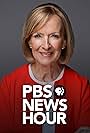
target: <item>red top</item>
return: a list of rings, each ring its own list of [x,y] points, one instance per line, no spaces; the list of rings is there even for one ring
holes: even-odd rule
[[[21,67],[15,70],[15,71],[8,75],[3,78],[0,82],[0,133],[24,133],[34,133],[32,132],[42,133],[42,126],[40,125],[32,125],[28,124],[26,125],[22,125],[22,85],[26,84],[31,85],[38,84],[33,81],[29,74],[28,69],[28,65],[26,64]],[[79,74],[70,68],[66,66],[65,65],[65,69],[63,77],[59,80],[55,82],[55,85],[61,85],[65,87],[66,89],[66,93],[65,97],[66,97],[68,102],[67,117],[67,124],[65,125],[56,125],[55,128],[55,133],[68,133],[73,133],[80,127],[86,127],[90,126],[90,87],[87,80],[79,75]]]

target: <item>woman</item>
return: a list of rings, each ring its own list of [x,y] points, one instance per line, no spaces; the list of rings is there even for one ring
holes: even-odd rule
[[[54,4],[50,3],[45,3],[47,4],[40,5],[31,11],[27,18],[23,28],[22,39],[24,56],[29,63],[24,65],[5,77],[0,81],[0,108],[1,106],[0,113],[0,128],[1,132],[15,132],[15,133],[19,132],[26,133],[33,132],[44,133],[48,132],[55,133],[67,133],[65,132],[72,133],[76,132],[78,133],[81,131],[85,132],[85,133],[89,131],[90,121],[90,87],[87,80],[76,72],[67,66],[66,65],[69,61],[73,52],[74,44],[74,37],[72,29],[71,24],[66,14],[61,8]],[[55,86],[61,86],[65,88],[65,93],[63,97],[67,99],[66,124],[54,124],[51,126],[46,123],[38,126],[37,124],[31,125],[28,124],[24,125],[22,123],[22,100],[23,102],[22,93],[22,85],[35,85],[37,84],[44,86],[44,85],[51,84],[52,86],[53,99],[58,98],[54,94]],[[32,99],[32,94],[30,94],[29,99]]]

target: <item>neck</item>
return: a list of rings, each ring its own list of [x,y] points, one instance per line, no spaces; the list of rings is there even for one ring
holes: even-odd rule
[[[38,63],[35,63],[31,65],[32,71],[35,77],[36,78],[40,81],[45,82],[49,82],[55,80],[59,75],[62,69],[62,65],[59,64],[61,63],[56,62],[55,64],[55,62],[47,66],[42,65]]]

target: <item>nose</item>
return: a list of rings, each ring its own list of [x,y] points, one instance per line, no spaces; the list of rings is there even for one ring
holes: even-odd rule
[[[49,41],[49,37],[47,36],[45,36],[44,39],[42,46],[45,50],[48,50],[51,46],[50,42]]]

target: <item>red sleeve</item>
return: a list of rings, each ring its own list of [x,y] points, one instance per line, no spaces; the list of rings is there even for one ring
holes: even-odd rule
[[[89,82],[85,81],[87,80],[82,80],[82,85],[81,98],[81,104],[80,113],[79,126],[79,127],[83,126],[81,127],[90,127],[90,86]]]
[[[12,124],[12,119],[11,121],[12,118],[11,117],[12,113],[11,115],[10,104],[10,89],[8,85],[8,80],[6,76],[5,78],[3,78],[0,82],[0,133],[9,133],[10,128],[12,127],[11,122]]]

